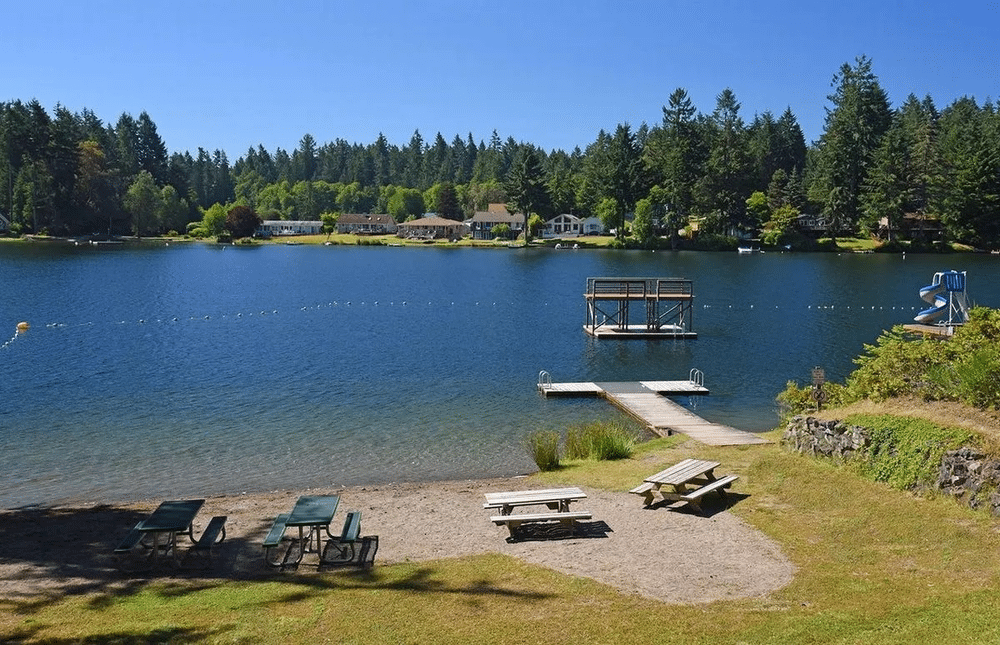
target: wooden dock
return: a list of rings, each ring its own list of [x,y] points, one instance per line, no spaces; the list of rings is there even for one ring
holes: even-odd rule
[[[587,316],[584,329],[588,334],[597,338],[642,339],[693,339],[698,337],[691,327],[693,314],[692,281],[679,278],[620,278],[588,278],[584,296],[587,304]],[[641,324],[635,324],[631,321],[633,317],[633,304],[638,311]]]
[[[545,396],[600,396],[608,400],[649,427],[653,431],[662,436],[678,432],[703,443],[716,446],[760,444],[769,442],[754,433],[707,421],[662,395],[703,395],[709,392],[704,386],[694,380],[682,381],[600,382],[553,383],[540,378],[538,388]]]

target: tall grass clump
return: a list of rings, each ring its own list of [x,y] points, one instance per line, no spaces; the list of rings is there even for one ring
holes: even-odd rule
[[[530,434],[527,440],[529,452],[540,471],[550,471],[558,469],[560,464],[559,449],[559,433],[555,431],[540,431]]]
[[[566,440],[566,458],[573,459],[615,460],[628,458],[632,455],[637,439],[636,434],[621,423],[615,422],[596,422],[570,428],[567,433]]]

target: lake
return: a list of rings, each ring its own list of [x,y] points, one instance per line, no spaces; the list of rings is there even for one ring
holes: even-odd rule
[[[624,417],[609,404],[597,399],[544,399],[535,390],[540,369],[556,380],[684,380],[692,367],[701,369],[711,394],[692,402],[700,416],[754,432],[773,428],[779,420],[774,398],[790,379],[809,383],[813,366],[825,367],[827,378],[840,381],[853,369],[853,358],[890,326],[908,322],[926,305],[917,295],[937,271],[968,270],[969,297],[978,304],[1000,307],[1000,288],[994,278],[1000,258],[991,255],[761,254],[589,250],[291,246],[278,244],[252,248],[198,244],[92,246],[0,244],[0,344],[0,430],[5,466],[0,473],[0,508],[77,501],[199,496],[250,491],[508,475],[535,470],[523,442],[531,432]],[[679,277],[693,280],[695,340],[594,340],[583,331],[587,277]],[[29,332],[14,336],[20,321],[31,323]]]

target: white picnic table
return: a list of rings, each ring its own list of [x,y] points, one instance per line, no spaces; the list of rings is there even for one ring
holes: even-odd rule
[[[511,540],[515,538],[519,527],[525,524],[559,522],[575,529],[575,521],[591,519],[591,513],[586,511],[570,511],[569,507],[570,503],[588,497],[580,488],[544,489],[485,493],[484,509],[498,509],[500,514],[490,518],[497,526],[506,525],[511,534]],[[515,507],[536,505],[548,507],[548,512],[524,513],[513,513]]]
[[[717,479],[713,470],[719,466],[719,462],[688,458],[664,470],[645,478],[644,483],[629,492],[644,496],[645,505],[650,506],[660,500],[671,502],[682,501],[687,503],[701,513],[700,498],[709,492],[716,491],[721,495],[725,494],[723,489],[739,478],[737,475],[727,475]]]

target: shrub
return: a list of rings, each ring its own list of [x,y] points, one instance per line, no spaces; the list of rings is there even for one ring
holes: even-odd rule
[[[542,471],[551,471],[559,468],[559,434],[554,431],[539,431],[529,435],[527,442],[529,451],[538,468]]]
[[[946,428],[924,420],[883,415],[850,415],[843,422],[869,429],[869,444],[860,454],[861,459],[856,462],[861,474],[877,481],[885,482],[897,489],[910,489],[919,485],[934,483],[944,453],[973,441],[973,435],[968,431],[956,428]]]
[[[790,417],[819,410],[812,385],[799,386],[796,381],[787,381],[785,389],[777,395],[776,399],[779,405],[779,411],[783,422],[787,422]],[[828,407],[833,407],[850,403],[855,400],[843,385],[832,382],[826,382],[823,387],[824,398],[822,405]]]
[[[607,422],[587,424],[568,429],[566,440],[566,456],[570,459],[585,459],[608,460],[624,459],[631,456],[637,439],[636,434],[620,423]]]

